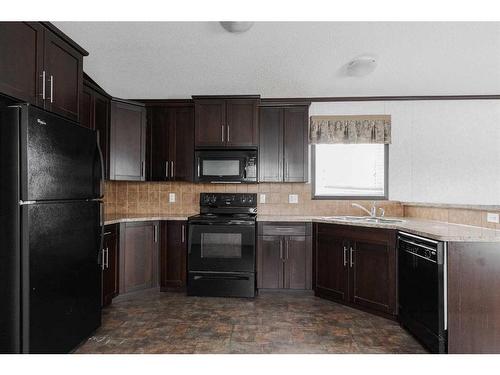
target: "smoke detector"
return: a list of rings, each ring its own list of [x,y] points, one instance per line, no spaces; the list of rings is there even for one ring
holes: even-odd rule
[[[220,23],[224,29],[225,29],[229,32],[234,33],[242,33],[247,31],[253,26],[254,22],[229,21],[222,21]]]
[[[368,75],[374,71],[377,65],[377,59],[373,56],[366,55],[357,57],[350,61],[347,65],[347,75],[359,77]]]

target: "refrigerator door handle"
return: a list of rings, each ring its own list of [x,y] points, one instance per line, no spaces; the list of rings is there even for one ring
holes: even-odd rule
[[[103,258],[101,259],[102,263],[101,264],[101,268],[104,270],[104,248],[103,250],[104,244],[104,206],[103,202],[98,202],[99,206],[99,217],[101,230],[100,234],[99,249],[102,249],[102,255],[101,255]]]
[[[98,132],[97,141],[97,149],[99,160],[99,167],[100,171],[99,175],[100,177],[99,186],[99,190],[98,194],[99,198],[105,197],[104,196],[104,181],[105,177],[104,168],[104,164],[102,151],[100,145],[100,135]]]

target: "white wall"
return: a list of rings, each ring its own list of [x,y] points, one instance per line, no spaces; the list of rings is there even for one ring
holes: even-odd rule
[[[389,199],[410,202],[496,205],[500,205],[500,100],[456,100],[454,101],[408,101],[364,102],[316,102],[311,105],[310,115],[349,114],[390,114],[392,118],[392,143],[389,148]]]

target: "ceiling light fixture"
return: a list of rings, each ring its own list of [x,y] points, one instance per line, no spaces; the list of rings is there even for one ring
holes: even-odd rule
[[[247,31],[253,26],[254,22],[226,21],[219,22],[225,30],[226,29],[228,32],[235,33],[242,33]]]
[[[354,76],[358,77],[365,76],[373,72],[377,65],[377,61],[375,57],[371,56],[365,55],[357,57],[350,61],[347,65],[347,74],[350,76]]]

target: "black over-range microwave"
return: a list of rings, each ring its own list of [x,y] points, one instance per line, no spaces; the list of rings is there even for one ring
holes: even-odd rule
[[[197,150],[195,154],[195,182],[224,183],[257,183],[257,149],[239,150],[234,150],[226,149],[224,150]]]

